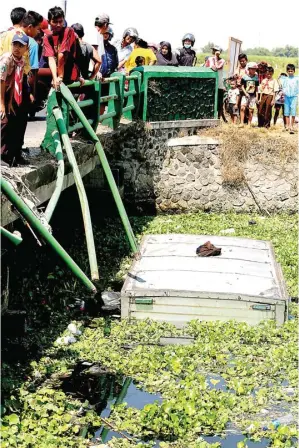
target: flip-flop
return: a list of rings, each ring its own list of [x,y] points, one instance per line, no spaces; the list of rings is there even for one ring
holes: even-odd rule
[[[291,129],[289,132],[291,133],[289,134],[294,134],[295,133],[294,130]]]

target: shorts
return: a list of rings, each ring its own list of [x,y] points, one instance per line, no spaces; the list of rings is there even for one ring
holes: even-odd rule
[[[297,98],[297,96],[290,97],[286,96],[284,98],[284,116],[296,116]]]
[[[228,111],[230,115],[240,116],[239,115],[239,110],[237,105],[235,104],[229,103],[228,107]]]
[[[241,106],[245,106],[249,108],[250,109],[254,109],[254,108],[256,104],[256,98],[255,94],[253,95],[249,95],[249,97],[247,97],[244,95],[241,100]]]

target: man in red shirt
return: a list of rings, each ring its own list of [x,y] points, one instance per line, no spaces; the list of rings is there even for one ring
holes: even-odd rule
[[[80,45],[77,37],[73,29],[65,26],[65,20],[64,11],[59,7],[53,7],[48,12],[48,19],[52,33],[44,36],[44,49],[43,56],[47,58],[53,79],[52,83],[54,88],[57,90],[61,82],[63,82],[67,84],[79,80],[81,81],[79,68],[77,64],[80,54]]]

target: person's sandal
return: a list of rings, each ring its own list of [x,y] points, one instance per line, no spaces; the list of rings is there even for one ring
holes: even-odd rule
[[[295,133],[293,129],[290,129],[289,133],[290,131],[290,134],[294,134]]]
[[[221,254],[221,248],[218,248],[213,245],[210,241],[207,241],[207,242],[200,246],[196,249],[196,254],[201,257],[217,256]]]

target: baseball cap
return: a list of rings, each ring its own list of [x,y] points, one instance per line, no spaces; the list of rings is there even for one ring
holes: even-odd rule
[[[254,62],[249,62],[247,65],[247,67],[248,69],[252,68],[256,68],[254,69],[258,68],[257,64]]]
[[[23,45],[29,45],[29,37],[25,34],[16,34],[13,36],[12,43],[17,42],[21,43]]]
[[[40,25],[40,27],[42,30],[47,29],[48,29],[48,24],[49,26],[48,20],[45,18],[43,18],[43,20]]]
[[[211,47],[211,49],[215,49],[214,50],[222,52],[222,48],[216,45],[216,46]]]
[[[112,25],[111,21],[110,23],[110,18],[108,14],[104,13],[100,13],[102,14],[97,15],[95,19],[96,22],[103,23],[107,23]]]

